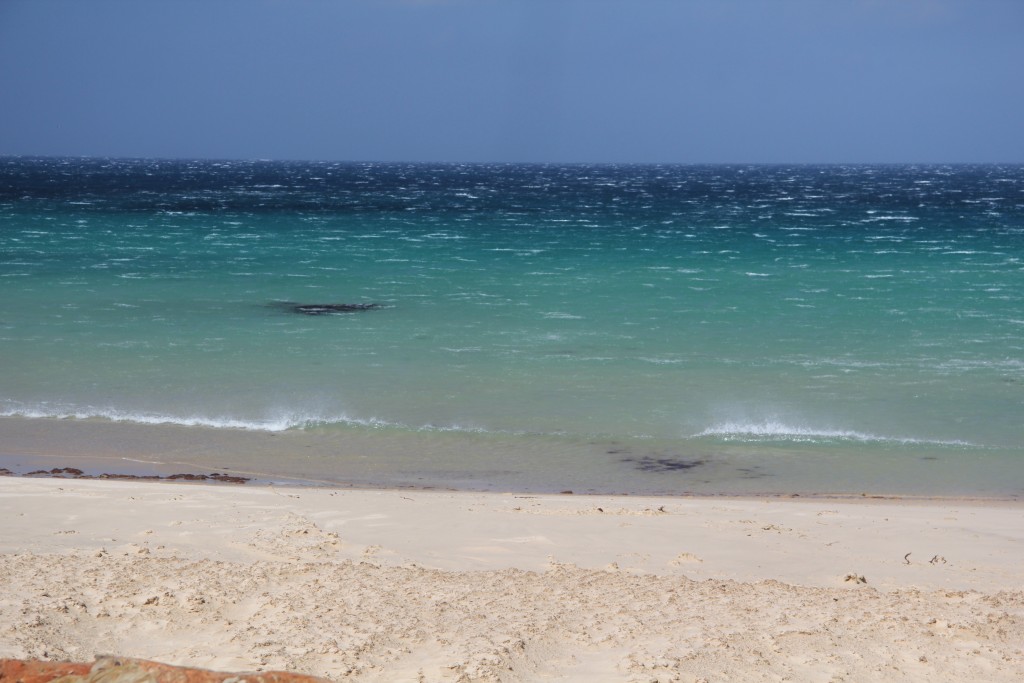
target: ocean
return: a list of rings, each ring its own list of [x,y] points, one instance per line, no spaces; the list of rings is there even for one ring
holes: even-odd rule
[[[103,429],[103,449],[119,457],[251,472],[265,479],[462,489],[680,494],[858,493],[1014,497],[1024,493],[1024,165],[586,165],[436,164],[5,158],[0,160],[0,455],[75,454],[90,430]],[[28,428],[36,434],[34,445],[6,436]]]

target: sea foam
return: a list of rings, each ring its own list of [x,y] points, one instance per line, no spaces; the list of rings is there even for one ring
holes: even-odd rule
[[[900,444],[924,444],[942,446],[978,446],[964,441],[878,435],[854,430],[798,426],[771,420],[759,422],[724,422],[713,425],[694,435],[693,438],[714,437],[727,441],[740,441],[744,442],[759,441],[819,442],[841,441],[862,442],[884,442]]]
[[[0,417],[67,419],[85,420],[94,419],[149,425],[172,425],[221,429],[234,429],[252,431],[276,432],[313,427],[326,424],[346,424],[372,427],[389,425],[384,421],[372,419],[360,419],[343,416],[326,417],[319,415],[292,413],[256,419],[247,419],[223,416],[179,415],[145,412],[129,411],[115,408],[87,406],[79,407],[39,405],[33,406],[0,408]]]

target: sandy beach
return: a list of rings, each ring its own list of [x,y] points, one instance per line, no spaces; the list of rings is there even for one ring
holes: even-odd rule
[[[223,670],[281,669],[353,681],[837,681],[954,680],[1020,681],[1024,673],[1024,509],[1018,502],[800,499],[659,498],[311,488],[2,477],[0,486],[0,657],[88,660],[102,653]]]

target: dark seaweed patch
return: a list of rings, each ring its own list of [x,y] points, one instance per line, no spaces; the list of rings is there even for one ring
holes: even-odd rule
[[[765,472],[759,467],[740,467],[736,469],[743,479],[754,479],[775,476]]]
[[[164,476],[158,475],[142,475],[118,473],[104,473],[97,475],[90,475],[77,468],[69,467],[47,470],[37,470],[18,475],[5,468],[0,468],[0,476],[46,477],[55,478],[132,480],[145,481],[169,480],[198,481],[212,481],[242,484],[248,482],[250,478],[218,472],[207,474],[181,473]]]
[[[646,456],[638,458],[624,458],[620,461],[625,462],[632,463],[637,470],[648,472],[667,472],[687,470],[706,464],[707,461],[703,459],[686,459],[671,457]]]

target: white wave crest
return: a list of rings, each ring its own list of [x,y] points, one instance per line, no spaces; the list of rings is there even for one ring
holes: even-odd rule
[[[15,417],[35,419],[98,419],[148,425],[173,425],[222,429],[235,429],[251,431],[278,432],[336,423],[375,427],[389,426],[383,420],[352,418],[348,416],[326,416],[303,414],[283,414],[256,419],[195,415],[176,415],[147,412],[126,411],[122,409],[87,406],[78,407],[41,405],[9,407],[0,408],[0,417]]]
[[[377,418],[359,418],[346,415],[334,415],[303,413],[283,413],[265,418],[247,419],[243,418],[196,415],[177,415],[102,407],[44,404],[31,406],[19,405],[0,405],[0,418],[102,420],[147,425],[167,425],[268,432],[282,432],[287,430],[339,425],[382,429],[389,428],[425,432],[488,433],[487,429],[459,423],[410,425]]]
[[[957,440],[923,439],[919,438],[882,436],[853,430],[796,426],[773,420],[767,420],[760,422],[725,422],[713,425],[694,435],[693,438],[708,437],[716,437],[728,441],[780,441],[803,442],[842,441],[869,442],[883,442],[903,444],[921,444],[951,446],[977,446],[968,442]]]

